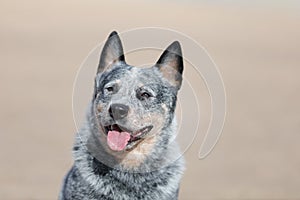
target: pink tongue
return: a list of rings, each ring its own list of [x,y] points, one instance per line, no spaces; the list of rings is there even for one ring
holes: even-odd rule
[[[124,150],[127,144],[130,139],[130,134],[126,132],[110,131],[109,130],[107,138],[107,142],[110,148],[115,151],[120,151]]]

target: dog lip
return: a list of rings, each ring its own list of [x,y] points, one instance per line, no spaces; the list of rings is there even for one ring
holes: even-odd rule
[[[126,128],[117,124],[112,124],[110,125],[104,126],[105,131],[104,132],[107,137],[109,131],[115,130],[128,132],[130,135],[130,140],[129,140],[127,145],[125,149],[127,150],[125,151],[129,151],[132,149],[139,143],[144,139],[145,139],[146,135],[152,130],[153,126],[154,125],[150,125],[143,128],[139,130],[134,132],[130,131]]]
[[[121,132],[126,132],[130,133],[132,132],[127,129],[117,124],[109,124],[111,125],[104,126],[105,132],[106,136],[107,135],[109,131],[115,130]]]
[[[131,133],[133,132],[128,129],[118,124],[113,124],[116,125],[121,129],[121,130],[125,132]]]
[[[114,130],[121,132],[122,131],[126,132],[130,134],[130,139],[128,142],[127,146],[125,147],[126,151],[130,151],[131,150],[139,143],[144,139],[145,139],[146,135],[152,130],[153,126],[154,125],[150,125],[143,128],[139,130],[134,132],[129,130],[128,129],[124,127],[119,125],[120,124],[109,124],[111,125],[102,126],[104,130],[104,134],[107,136],[108,136],[108,132]]]
[[[126,151],[130,151],[139,143],[144,139],[145,139],[145,136],[150,132],[153,127],[152,125],[148,126],[147,126],[136,132],[134,133],[136,134],[131,135],[131,137],[127,146],[126,147]]]
[[[132,131],[126,128],[125,127],[118,124],[112,124],[110,125],[104,126],[105,132],[106,136],[107,135],[109,131],[115,130],[122,131],[130,133],[131,137],[136,137],[140,138],[144,137],[147,133],[151,131],[153,127],[152,125],[147,126],[137,131]]]
[[[153,126],[152,125],[148,125],[150,126],[147,126],[141,129],[133,134],[134,137],[143,138],[148,133],[152,130]]]

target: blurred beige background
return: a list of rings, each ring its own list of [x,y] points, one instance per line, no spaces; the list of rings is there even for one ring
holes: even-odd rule
[[[300,199],[300,77],[300,7],[298,1],[213,1],[191,1],[187,2],[173,1],[84,1],[40,1],[36,0],[18,1],[1,0],[0,5],[0,63],[1,67],[0,80],[1,103],[0,110],[0,199],[56,199],[61,185],[62,178],[72,164],[71,151],[75,129],[72,113],[72,94],[73,84],[78,68],[91,49],[97,44],[105,39],[110,31],[117,30],[121,32],[133,28],[147,26],[155,26],[175,29],[188,35],[204,46],[217,64],[223,77],[227,95],[227,116],[223,134],[213,152],[204,160],[198,160],[198,153],[203,137],[199,136],[185,155],[187,162],[187,169],[181,185],[180,199]]]

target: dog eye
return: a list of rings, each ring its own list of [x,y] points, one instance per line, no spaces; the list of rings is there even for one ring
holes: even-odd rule
[[[113,94],[117,92],[118,90],[118,86],[115,84],[110,84],[104,87],[104,89],[105,93],[109,94]]]
[[[142,92],[140,96],[145,99],[147,99],[151,97],[151,94],[147,93],[148,92],[143,92],[143,94]]]
[[[139,100],[143,101],[149,99],[153,97],[155,97],[154,93],[153,93],[148,90],[142,88],[138,88],[140,89],[137,89],[136,94],[136,96]]]
[[[113,92],[114,88],[112,86],[110,87],[104,88],[109,92]]]
[[[141,101],[147,100],[148,99],[152,97],[153,97],[153,95],[147,92],[143,92],[139,94],[138,97]]]

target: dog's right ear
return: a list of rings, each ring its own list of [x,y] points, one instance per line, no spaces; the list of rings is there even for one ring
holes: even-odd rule
[[[109,36],[104,46],[100,57],[100,61],[98,67],[97,73],[100,73],[108,69],[115,64],[119,62],[125,62],[125,58],[121,41],[119,36],[117,32],[115,31],[113,31]]]

